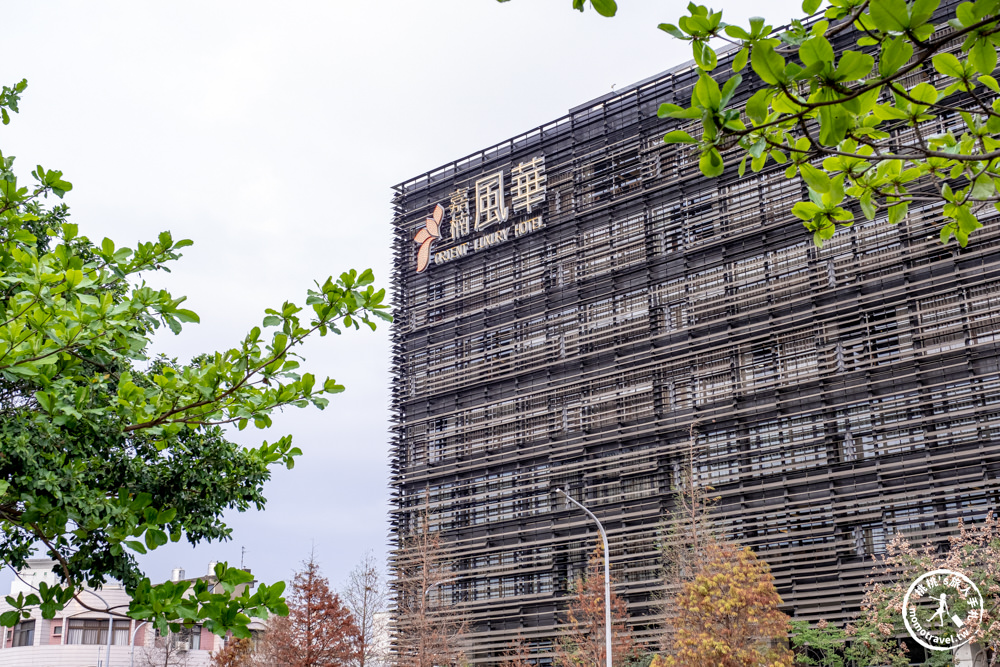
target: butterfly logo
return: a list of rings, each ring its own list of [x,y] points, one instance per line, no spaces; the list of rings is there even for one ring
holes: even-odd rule
[[[437,240],[441,238],[440,229],[440,225],[444,215],[444,208],[439,204],[434,207],[431,217],[425,218],[425,226],[416,233],[413,241],[419,245],[417,253],[417,262],[416,273],[422,272],[427,268],[430,258],[430,249],[432,244]]]

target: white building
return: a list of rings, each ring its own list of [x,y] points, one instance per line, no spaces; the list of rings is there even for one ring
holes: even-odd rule
[[[159,637],[149,624],[125,618],[130,599],[122,586],[115,581],[97,590],[86,589],[79,597],[84,604],[95,609],[111,609],[112,617],[105,611],[93,611],[74,599],[53,620],[42,619],[38,610],[12,629],[6,629],[0,648],[0,667],[145,667],[152,664],[182,667],[207,667],[213,653],[223,647],[224,640],[199,627],[166,637]],[[11,585],[11,595],[30,594],[42,581],[55,585],[54,560],[32,559]],[[174,570],[173,580],[184,580],[184,570]],[[0,613],[11,608],[0,598]],[[109,628],[111,633],[109,650]]]

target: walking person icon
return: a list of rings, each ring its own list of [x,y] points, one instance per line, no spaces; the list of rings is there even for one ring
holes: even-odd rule
[[[923,573],[911,583],[903,599],[902,612],[906,630],[916,643],[931,651],[951,651],[966,645],[974,639],[983,614],[984,599],[975,583],[966,575],[951,570],[939,569]]]
[[[948,608],[946,600],[948,594],[942,593],[939,598],[939,605],[938,609],[927,621],[929,625],[935,618],[939,618],[939,627],[943,625],[945,616],[948,612]]]

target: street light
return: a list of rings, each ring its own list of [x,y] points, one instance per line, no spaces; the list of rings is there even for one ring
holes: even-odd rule
[[[611,611],[609,551],[607,536],[602,524],[594,514],[562,489],[556,488],[556,492],[562,494],[565,498],[585,512],[596,523],[603,542],[604,560],[605,597],[606,661],[606,667],[612,667]]]
[[[130,667],[134,667],[134,660],[135,638],[137,633],[140,628],[148,623],[148,621],[144,621],[136,625],[131,634],[130,666]]]
[[[105,606],[107,608],[109,620],[108,637],[107,649],[106,654],[105,667],[110,667],[110,656],[113,637],[113,621],[114,617],[110,607],[103,597],[92,590],[86,590],[86,592],[98,598]]]
[[[459,580],[455,577],[447,579],[438,581],[431,584],[425,589],[424,594],[425,599],[427,595],[434,587],[447,583],[449,583]]]

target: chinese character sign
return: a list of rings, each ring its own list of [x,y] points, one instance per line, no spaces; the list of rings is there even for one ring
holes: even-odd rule
[[[474,230],[478,231],[494,224],[505,222],[508,218],[509,210],[504,201],[504,175],[501,171],[476,181],[475,187],[476,195],[476,213]]]
[[[528,162],[519,164],[511,169],[511,178],[512,208],[514,212],[524,211],[528,213],[532,212],[532,207],[544,203],[546,195],[546,181],[544,157],[537,157]]]
[[[450,199],[449,208],[449,212],[451,219],[451,240],[456,241],[469,234],[471,217],[468,195],[468,188],[459,188],[452,193]]]
[[[542,211],[538,210],[544,207],[547,187],[544,156],[539,156],[510,167],[510,193],[506,188],[504,169],[474,180],[474,187],[457,187],[443,204],[438,204],[413,239],[417,246],[417,273],[423,273],[431,263],[442,264],[545,228]],[[450,237],[444,249],[432,252],[432,246],[437,242],[443,243],[445,215],[450,223]],[[500,228],[481,234],[472,234],[495,225]]]

